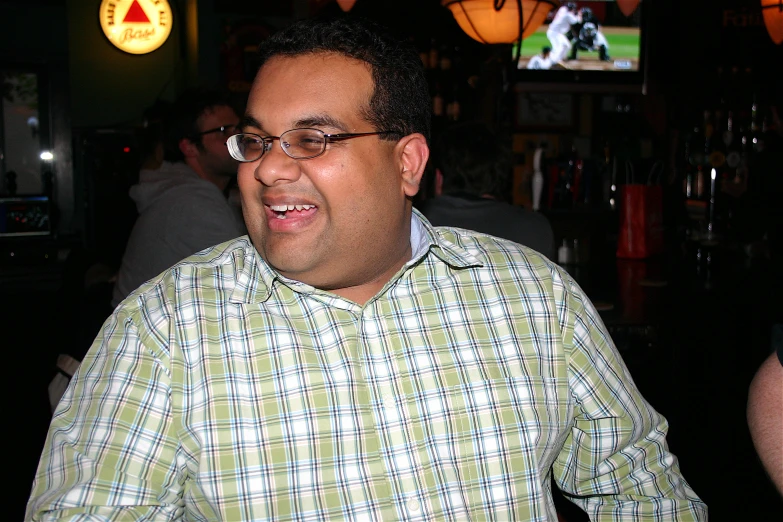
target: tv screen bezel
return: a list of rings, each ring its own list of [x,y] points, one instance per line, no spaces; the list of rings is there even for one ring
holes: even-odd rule
[[[651,0],[641,0],[637,8],[641,9],[639,69],[634,71],[596,71],[574,70],[532,70],[515,68],[513,74],[513,83],[516,91],[577,92],[597,92],[647,94],[648,88],[650,13],[649,11]],[[526,43],[522,41],[523,48]]]

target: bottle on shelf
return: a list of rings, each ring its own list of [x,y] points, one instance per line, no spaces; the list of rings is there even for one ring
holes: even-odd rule
[[[439,59],[438,68],[442,71],[450,71],[452,68],[452,55],[451,51],[448,46],[444,44],[440,46],[439,55]]]
[[[740,144],[741,138],[741,134],[736,127],[733,110],[728,111],[726,128],[723,134],[723,141],[726,153],[726,177],[730,182],[738,183],[742,181],[740,176],[741,172],[740,166],[742,161],[742,153]]]
[[[763,145],[759,105],[756,93],[754,92],[750,112],[750,123],[751,145],[751,151],[754,156],[763,149]]]
[[[701,126],[695,125],[692,129],[688,138],[687,155],[687,162],[690,168],[691,176],[691,189],[689,199],[700,200],[704,197],[704,167],[705,157],[703,152],[704,148],[704,135]]]
[[[461,94],[458,85],[454,84],[452,88],[452,94],[446,106],[446,115],[448,120],[455,122],[459,120],[461,115],[461,107],[460,102]]]
[[[727,137],[726,130],[728,123],[726,119],[727,110],[723,99],[719,107],[714,113],[713,126],[713,135],[710,141],[710,149],[708,157],[709,169],[716,169],[718,177],[718,182],[723,179],[726,165],[726,147],[725,142]]]
[[[434,92],[432,98],[432,114],[434,118],[440,118],[444,116],[445,110],[445,102],[440,83],[436,83],[434,88]]]
[[[693,199],[695,194],[695,167],[691,161],[691,142],[692,142],[689,135],[684,141],[683,146],[684,157],[683,158],[683,193],[686,199]]]
[[[439,69],[440,67],[439,50],[436,39],[432,37],[430,44],[428,61],[430,69]]]

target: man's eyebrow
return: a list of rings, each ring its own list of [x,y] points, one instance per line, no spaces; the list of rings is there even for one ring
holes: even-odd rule
[[[317,128],[326,127],[346,131],[347,129],[346,124],[331,116],[322,114],[320,115],[308,116],[300,119],[295,122],[295,128],[302,128],[313,127]]]
[[[248,127],[252,127],[260,130],[262,128],[260,122],[251,116],[247,114],[245,114],[238,124],[238,127],[243,130]]]

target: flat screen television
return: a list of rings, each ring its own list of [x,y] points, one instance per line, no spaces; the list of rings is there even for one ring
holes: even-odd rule
[[[629,17],[623,14],[616,0],[584,0],[571,2],[552,0],[553,5],[544,23],[535,33],[523,40],[521,49],[512,49],[513,57],[519,56],[515,80],[518,88],[546,91],[619,92],[646,93],[647,47],[647,10],[651,0],[641,0]]]

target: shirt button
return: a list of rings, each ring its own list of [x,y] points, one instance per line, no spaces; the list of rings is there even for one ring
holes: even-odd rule
[[[391,394],[385,394],[383,400],[384,406],[387,408],[396,408],[396,402],[394,398]]]
[[[407,502],[407,508],[412,512],[416,512],[420,509],[420,505],[418,501],[414,499],[412,499]]]

